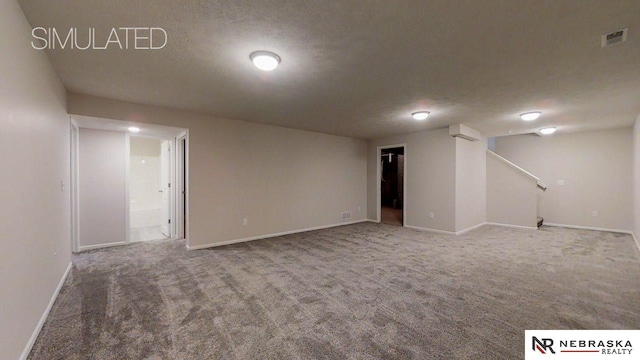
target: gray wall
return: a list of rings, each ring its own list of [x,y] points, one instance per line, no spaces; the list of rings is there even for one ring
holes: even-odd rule
[[[31,28],[16,1],[0,1],[0,72],[2,76],[0,83],[0,162],[3,167],[0,173],[0,186],[2,190],[0,213],[0,269],[0,353],[0,359],[18,359],[30,340],[51,299],[70,261],[70,166],[70,134],[69,119],[66,113],[66,92],[49,62],[45,53],[31,48]]]
[[[487,142],[486,137],[476,141],[471,141],[456,137],[455,140],[456,144],[455,185],[455,228],[456,232],[463,231],[472,227],[485,223],[487,218],[487,185],[487,175],[486,156]]]
[[[328,135],[221,118],[76,94],[69,94],[69,112],[73,114],[172,126],[189,129],[189,244],[191,248],[290,231],[345,223],[340,216],[342,212],[351,211],[353,221],[365,219],[367,162],[366,157],[367,146],[364,140]],[[243,217],[248,219],[247,226],[242,225]]]
[[[496,139],[496,152],[540,178],[549,188],[541,197],[539,213],[547,223],[550,223],[630,231],[633,227],[633,144],[631,128],[616,129],[567,134],[558,134],[540,137],[528,135],[504,137]],[[597,217],[592,216],[593,211],[599,212]],[[564,181],[564,185],[559,185],[558,180]]]
[[[369,141],[367,190],[368,218],[377,221],[377,208],[379,203],[377,166],[379,161],[378,148],[393,145],[405,144],[406,189],[405,200],[405,224],[409,227],[450,232],[458,232],[486,222],[486,152],[487,142],[485,137],[477,141],[470,141],[450,136],[447,128],[373,140]],[[432,219],[430,213],[435,214]]]
[[[487,158],[487,221],[493,223],[518,226],[533,227],[537,227],[537,204],[538,192],[536,179],[530,176],[508,164],[494,155],[488,153]]]
[[[405,151],[405,159],[406,176],[404,180],[406,184],[405,203],[405,221],[407,226],[453,232],[455,231],[455,188],[456,140],[448,134],[448,129],[441,129],[373,140],[369,142],[367,178],[367,209],[368,219],[377,220],[377,206],[379,202],[377,169],[379,158],[377,151],[377,147],[400,144],[406,144]],[[435,214],[433,219],[428,216],[431,211]]]
[[[99,245],[122,243],[126,241],[126,175],[126,133],[120,132],[80,128],[79,133],[79,238],[80,251]]]

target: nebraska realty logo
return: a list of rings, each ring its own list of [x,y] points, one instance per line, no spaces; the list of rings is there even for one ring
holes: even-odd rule
[[[525,330],[525,359],[580,359],[601,358],[602,356],[619,355],[623,358],[636,359],[640,353],[640,348],[634,350],[634,345],[640,347],[640,330]]]
[[[52,49],[100,50],[114,49],[125,50],[158,50],[165,47],[168,39],[167,33],[163,28],[157,27],[124,27],[112,28],[107,31],[98,31],[94,28],[90,28],[81,30],[77,28],[69,28],[67,31],[54,28],[34,27],[32,31],[32,37],[35,39],[31,41],[32,47],[37,50]]]

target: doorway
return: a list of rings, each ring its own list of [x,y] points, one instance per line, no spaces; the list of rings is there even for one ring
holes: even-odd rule
[[[379,149],[379,183],[380,187],[379,192],[379,221],[386,224],[398,226],[404,226],[405,180],[405,146],[401,146],[383,147]]]
[[[182,239],[188,244],[188,220],[185,216],[188,212],[188,129],[145,123],[130,123],[117,120],[76,115],[70,115],[71,131],[71,232],[72,248],[75,252],[126,244],[131,242],[169,238]],[[130,130],[135,126],[137,131]],[[101,166],[95,164],[109,164]]]
[[[133,242],[165,239],[172,237],[171,220],[171,208],[172,156],[171,141],[148,137],[130,136],[129,175],[129,241]]]

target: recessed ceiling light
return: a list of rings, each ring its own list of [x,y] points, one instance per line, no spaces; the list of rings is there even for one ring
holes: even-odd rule
[[[132,133],[136,133],[140,132],[140,128],[136,127],[132,127],[134,126],[128,128],[128,131]]]
[[[412,113],[412,117],[416,120],[424,120],[429,116],[430,112],[426,111],[418,111],[420,112],[416,112]]]
[[[271,71],[275,69],[279,64],[281,60],[277,54],[271,52],[265,51],[256,51],[251,54],[250,58],[254,65],[259,69],[265,71]]]
[[[546,127],[548,128],[543,128],[539,130],[541,134],[547,135],[552,134],[558,129],[555,127]]]
[[[541,113],[542,112],[536,111],[534,112],[529,112],[521,114],[520,117],[525,121],[531,121],[535,120],[540,117]]]

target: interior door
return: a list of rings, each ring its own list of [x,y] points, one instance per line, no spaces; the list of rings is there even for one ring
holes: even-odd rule
[[[161,229],[163,234],[167,237],[171,237],[171,210],[170,206],[171,184],[171,152],[170,141],[164,140],[161,144],[160,169],[160,179],[161,187],[160,191],[161,197],[160,203],[162,220],[162,224]]]

